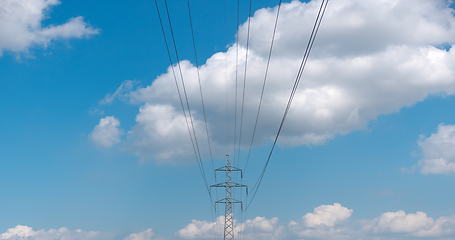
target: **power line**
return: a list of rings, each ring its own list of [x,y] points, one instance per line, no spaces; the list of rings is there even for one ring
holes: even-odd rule
[[[181,81],[184,94],[189,117],[193,134],[195,141],[196,148],[198,153],[199,159],[201,159],[201,158],[198,141],[197,140],[197,136],[195,132],[195,129],[193,119],[186,89],[186,87],[181,67],[180,62],[180,60],[178,52],[174,34],[172,23],[170,16],[169,8],[168,7],[167,0],[164,0],[167,17],[170,29],[171,37],[174,48],[175,53]]]
[[[233,154],[234,158],[234,165],[236,161],[236,152],[237,132],[237,114],[238,86],[238,69],[239,49],[239,36],[238,31],[239,33],[240,4],[240,0],[237,0],[237,10],[236,29],[236,33],[237,31],[236,38],[236,55],[235,76],[235,90],[234,111],[234,142],[233,140],[234,150]]]
[[[190,26],[191,30],[192,40],[193,50],[195,58],[195,62],[197,71],[198,82],[202,108],[203,112],[203,116],[205,125],[205,129],[207,137],[207,141],[209,150],[209,154],[212,168],[213,170],[215,168],[213,158],[212,148],[211,145],[210,136],[208,128],[207,119],[206,109],[204,100],[202,87],[200,75],[200,71],[197,52],[196,47],[192,17],[190,5],[190,0],[187,0],[187,4],[189,19]]]
[[[249,160],[251,156],[251,152],[252,148],[255,138],[256,131],[261,110],[264,92],[268,76],[268,74],[274,43],[277,27],[279,17],[281,8],[282,0],[279,0],[279,2],[277,12],[275,19],[274,27],[272,37],[271,44],[269,49],[268,56],[264,78],[261,91],[260,98],[257,111],[251,139],[249,146],[248,151],[247,157],[244,169],[246,173],[249,161]]]
[[[200,163],[201,162],[202,170],[204,174],[204,180],[205,178],[205,172],[202,164],[202,160],[201,156],[198,142],[197,137],[195,130],[194,123],[188,98],[186,87],[181,67],[180,63],[180,59],[178,53],[177,47],[174,34],[172,23],[170,16],[169,8],[168,7],[167,0],[164,0],[167,17],[170,29],[171,37],[173,44],[177,62],[178,70],[179,68],[180,77],[184,94],[187,108],[192,130],[199,159]]]
[[[155,4],[159,20],[161,26],[162,34],[165,44],[169,61],[173,75],[174,80],[178,94],[179,97],[179,101],[183,112],[191,142],[192,142],[193,148],[195,155],[196,159],[198,159],[198,157],[194,143],[194,141],[190,128],[187,117],[186,110],[184,106],[179,86],[178,84],[176,75],[173,62],[170,51],[164,28],[164,26],[161,15],[158,5],[157,0],[155,0]]]
[[[278,130],[276,135],[265,165],[258,180],[253,188],[253,193],[252,197],[247,206],[247,210],[251,204],[254,200],[261,183],[264,176],[274,150],[280,134],[288,113],[300,81],[307,62],[310,53],[312,48],[318,31],[325,13],[327,6],[329,0],[322,0],[315,23],[314,24],[311,35],[306,47],[305,53],[302,59],[290,96]]]
[[[184,116],[190,138],[195,156],[199,166],[200,172],[209,195],[210,201],[213,205],[213,201],[210,189],[207,181],[205,172],[200,157],[200,153],[197,144],[197,140],[194,129],[194,124],[191,132],[191,127],[188,120],[188,116],[191,117],[191,115],[187,97],[184,82],[183,85],[188,108],[188,114],[187,116],[185,107],[182,99],[182,95],[178,83],[172,59],[172,55],[170,51],[169,43],[168,43],[164,26],[157,0],[154,0],[161,28],[162,34],[164,40],[167,53],[169,61],[172,71],[175,84],[178,92],[179,100]],[[177,51],[174,37],[172,31],[172,27],[170,19],[169,12],[167,5],[167,1],[165,0],[166,8],[167,13],[172,35],[174,46],[179,67],[180,67],[178,55]],[[183,83],[183,76],[180,68],[181,77]],[[192,138],[194,133],[194,139]]]
[[[245,98],[246,80],[247,77],[248,59],[249,48],[250,32],[251,19],[252,5],[253,0],[249,0],[248,24],[247,29],[247,34],[246,47],[244,71],[243,80],[243,89],[241,107],[240,125],[239,138],[237,153],[237,157],[240,164],[240,151],[242,136],[243,125],[244,105]]]
[[[244,115],[244,107],[246,87],[246,83],[248,66],[248,60],[249,48],[250,38],[251,20],[251,16],[252,10],[253,0],[249,0],[248,18],[247,33],[246,46],[245,59],[243,79],[243,87],[241,107],[240,126],[238,146],[237,152],[237,156],[239,164],[240,165],[241,160],[240,156],[240,152],[242,140],[243,125]],[[244,221],[245,217],[243,205],[242,206],[240,212],[240,224],[244,224]],[[239,239],[243,239],[244,235],[244,234],[243,230],[238,231]],[[241,201],[243,201],[243,192],[241,192]],[[243,185],[243,178],[241,178],[241,182]],[[247,202],[246,196],[245,198],[245,202]]]
[[[213,154],[210,136],[208,125],[206,109],[205,105],[204,96],[202,88],[200,73],[200,68],[199,64],[196,44],[194,30],[192,14],[190,3],[190,0],[187,0],[187,4],[189,20],[191,32],[192,42],[193,49],[197,74],[199,89],[202,108],[205,128],[210,159],[211,165],[211,169],[215,169]],[[214,221],[216,221],[216,216],[217,214],[216,210],[216,205],[215,203],[214,210]],[[216,174],[213,175],[215,182],[216,180]],[[215,197],[218,198],[217,192],[215,192]],[[213,201],[212,198],[211,201]]]

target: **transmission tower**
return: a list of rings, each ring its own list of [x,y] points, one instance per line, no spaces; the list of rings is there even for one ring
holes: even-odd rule
[[[226,155],[226,165],[215,170],[215,175],[219,172],[224,172],[225,176],[225,182],[220,183],[212,185],[210,187],[220,188],[224,188],[226,196],[222,199],[215,202],[217,204],[225,204],[224,233],[224,240],[234,240],[234,223],[233,208],[234,204],[241,204],[241,208],[243,209],[243,202],[233,198],[233,191],[237,188],[245,188],[247,195],[248,193],[248,186],[234,182],[233,183],[233,179],[232,173],[240,173],[240,177],[243,178],[243,174],[242,170],[233,166],[229,157],[229,155]]]

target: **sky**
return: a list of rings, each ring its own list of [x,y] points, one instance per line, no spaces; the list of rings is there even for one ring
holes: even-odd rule
[[[213,212],[190,142],[163,39],[154,1],[0,0],[0,79],[3,91],[0,97],[0,158],[3,164],[0,170],[0,240],[87,240],[91,239],[150,240],[221,239],[224,208],[220,206]],[[335,240],[455,239],[455,193],[450,189],[455,179],[455,51],[455,15],[453,2],[445,0],[330,0],[306,69],[275,151],[256,196],[247,211],[236,210],[236,235],[241,239],[265,239],[288,240],[314,239]],[[168,1],[180,62],[209,185],[215,183],[212,167],[223,166],[225,153],[233,155],[236,60],[238,51],[238,82],[246,82],[240,158],[233,161],[247,172],[243,182],[252,188],[262,169],[282,115],[321,0],[282,2],[263,102],[251,157],[247,166],[246,159],[260,94],[278,4],[277,0],[253,0],[248,47],[248,63],[246,79],[244,75],[248,25],[248,1],[240,1],[240,28],[236,23],[237,1],[213,1],[191,0],[199,67],[195,62],[186,1]],[[210,161],[196,70],[200,71],[213,157]],[[158,0],[161,15],[165,16],[164,0]],[[245,195],[237,192],[236,197],[248,202]],[[222,192],[213,191],[213,198],[221,198]],[[169,26],[165,25],[166,34],[170,37]]]

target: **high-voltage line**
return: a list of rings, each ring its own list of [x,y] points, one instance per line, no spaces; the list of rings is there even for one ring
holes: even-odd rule
[[[237,152],[237,158],[240,164],[240,150],[242,138],[243,123],[245,95],[246,85],[247,72],[248,64],[248,56],[249,50],[250,36],[251,16],[253,0],[249,0],[248,20],[247,29],[246,49],[245,58],[244,70],[243,79],[243,89],[241,105],[240,122],[239,138]]]
[[[178,82],[165,32],[158,5],[156,0],[155,2],[170,63],[180,102],[185,118],[188,131],[196,158],[212,204],[213,203],[210,188],[224,188],[226,196],[222,199],[215,202],[215,204],[225,204],[224,233],[224,239],[230,240],[234,239],[235,228],[234,223],[233,208],[235,204],[241,204],[243,213],[243,202],[233,198],[233,193],[236,188],[245,188],[247,192],[246,207],[247,210],[254,200],[262,181],[274,151],[283,127],[296,92],[300,82],[317,34],[319,30],[329,0],[322,0],[320,8],[316,19],[301,62],[285,109],[278,129],[264,166],[257,181],[253,187],[253,195],[248,202],[248,187],[241,183],[234,182],[232,174],[238,171],[243,179],[243,171],[233,166],[229,157],[226,158],[226,165],[215,170],[215,178],[218,172],[224,172],[226,178],[224,182],[209,186],[207,182],[206,175],[202,160],[192,115],[178,53],[173,29],[168,7],[167,0],[164,0],[171,35],[177,61],[184,98],[182,96]],[[240,164],[240,150],[242,138],[244,108],[248,62],[248,52],[250,37],[251,14],[252,6],[252,0],[250,0],[248,22],[246,45],[245,62],[243,76],[243,88],[240,113],[240,126],[237,126],[238,104],[239,52],[240,0],[237,0],[237,21],[236,50],[235,83],[234,120],[234,149],[233,160],[235,165],[236,159]],[[283,0],[279,0],[268,58],[257,111],[251,140],[249,146],[245,167],[247,167],[254,141],[263,101],[264,93],[267,80],[272,53],[282,1]],[[190,4],[190,0],[187,0],[187,4],[195,59],[202,107],[210,156],[213,165],[213,159],[204,100],[201,83],[199,67]]]
[[[170,51],[169,43],[168,43],[164,26],[157,0],[154,0],[161,28],[162,35],[165,43],[165,46],[171,68],[172,70],[174,82],[175,83],[179,98],[179,100],[184,116],[187,127],[188,133],[189,134],[193,149],[200,171],[202,177],[208,193],[210,200],[211,205],[213,202],[210,189],[207,181],[205,172],[202,163],[200,156],[199,149],[195,146],[197,146],[194,141],[198,139],[193,139],[193,133],[195,136],[194,125],[190,125],[186,111],[185,106],[183,102],[182,95],[178,83],[172,59],[172,55]],[[165,0],[168,15],[169,23],[171,24],[169,15],[169,11],[167,8],[167,3]],[[174,39],[174,45],[176,53],[177,53],[176,45]],[[188,109],[188,113],[191,117],[190,109]],[[188,99],[187,101],[187,105],[189,108]],[[182,79],[183,82],[183,75],[181,75]],[[186,96],[186,91],[184,88],[185,94]],[[177,61],[179,61],[178,58],[177,56]]]
[[[200,96],[202,108],[206,134],[209,153],[212,169],[214,169],[214,163],[212,150],[209,131],[207,121],[207,117],[205,104],[202,87],[200,73],[200,69],[198,59],[196,44],[194,30],[192,16],[190,4],[190,0],[187,0],[187,4],[189,20],[191,32],[193,49],[195,60],[195,62],[199,87]]]
[[[186,106],[187,108],[192,130],[199,159],[202,160],[201,156],[198,143],[197,136],[195,130],[194,123],[188,98],[188,96],[182,70],[181,68],[179,55],[178,52],[175,38],[172,23],[168,6],[167,0],[164,0],[167,17],[170,29],[171,37],[174,48],[177,64],[180,75],[181,82],[185,98]]]
[[[240,24],[239,22],[240,16],[240,0],[237,0],[237,8],[236,29],[237,32],[236,37],[236,55],[235,76],[235,92],[234,99],[235,97],[234,104],[234,139],[233,143],[234,149],[233,148],[234,164],[236,159],[236,155],[237,129],[237,114],[238,86],[238,69],[239,49],[239,36],[238,32]]]
[[[244,169],[245,169],[245,173],[246,172],[251,154],[252,147],[255,139],[255,136],[259,118],[261,110],[264,92],[268,76],[268,74],[272,52],[274,46],[274,42],[279,18],[282,1],[283,0],[279,0],[279,2],[277,12],[275,19],[274,27],[273,31],[272,38],[268,54],[268,56],[264,78],[262,83],[262,87],[258,106],[252,135],[248,149],[248,151]]]
[[[287,105],[282,118],[276,135],[272,146],[270,150],[265,164],[257,181],[253,187],[253,193],[251,198],[246,207],[248,209],[252,202],[253,202],[261,183],[271,159],[274,150],[285,121],[297,89],[300,82],[304,70],[307,63],[308,58],[311,51],[317,34],[327,7],[327,5],[329,0],[322,0],[311,34],[307,44],[305,52],[303,57],[290,95],[288,100]]]

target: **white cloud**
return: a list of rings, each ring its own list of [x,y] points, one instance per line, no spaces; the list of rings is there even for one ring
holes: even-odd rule
[[[349,218],[352,214],[353,210],[345,207],[338,203],[331,205],[322,205],[314,209],[313,213],[309,213],[303,216],[303,220],[305,225],[309,227],[325,226],[332,227],[341,222]]]
[[[104,235],[98,232],[93,231],[71,230],[67,228],[62,227],[57,229],[39,230],[33,230],[31,227],[19,225],[9,229],[5,232],[0,234],[0,240],[94,240],[105,239]]]
[[[120,142],[121,131],[119,127],[120,125],[120,121],[116,118],[112,116],[106,116],[108,117],[101,118],[98,124],[93,130],[90,136],[91,140],[97,145],[103,147],[110,147]]]
[[[279,219],[276,217],[271,218],[261,217],[257,217],[252,219],[247,220],[243,223],[238,226],[237,231],[242,237],[242,239],[261,240],[266,240],[282,239],[284,232],[284,227],[279,225]]]
[[[221,234],[222,234],[224,222],[224,217],[219,217],[213,222],[194,220],[192,220],[190,224],[187,225],[183,228],[179,230],[176,234],[178,237],[186,239],[202,239],[215,238]]]
[[[346,235],[352,237],[353,232],[339,225],[345,222],[351,217],[353,210],[345,207],[338,203],[335,203],[330,205],[322,205],[315,208],[312,213],[305,214],[302,218],[302,222],[291,221],[288,225],[289,231],[293,236],[305,239],[307,238],[324,239],[345,239]]]
[[[60,25],[55,25],[43,26],[42,23],[46,18],[50,8],[61,3],[57,0],[2,0],[0,3],[0,56],[6,50],[16,53],[27,52],[33,46],[47,47],[53,40],[61,39],[80,38],[87,37],[98,33],[98,30],[91,27],[85,22],[81,16],[75,17]]]
[[[337,136],[361,129],[378,116],[399,111],[403,107],[410,106],[435,94],[455,94],[455,49],[446,50],[436,47],[445,44],[452,45],[455,41],[455,16],[445,0],[387,0],[376,1],[354,0],[338,0],[330,2],[302,83],[296,95],[279,143],[294,145],[321,144]],[[130,95],[131,101],[143,104],[137,118],[137,125],[129,134],[129,139],[133,140],[131,149],[143,159],[177,161],[191,156],[192,150],[170,69],[157,77],[150,86],[133,91]],[[271,66],[260,120],[256,137],[256,145],[265,144],[274,136],[290,90],[320,0],[314,0],[308,3],[296,1],[283,4]],[[209,129],[216,156],[223,156],[232,143],[233,135],[233,103],[236,50],[234,44],[227,51],[213,54],[200,69],[206,103]],[[271,36],[276,7],[257,10],[252,19],[251,40],[246,88],[244,129],[242,145],[247,145],[250,138],[265,68],[267,49]],[[181,61],[182,69],[196,124],[201,124],[203,119],[198,90],[196,69],[189,61]],[[135,129],[152,129],[154,133],[162,122],[171,122],[174,127],[161,132],[158,139],[157,134]],[[155,108],[166,109],[166,113],[158,114],[144,120],[145,114]],[[202,128],[197,131],[200,142],[205,143],[205,134]],[[240,56],[244,56],[246,43],[242,40],[240,46]],[[246,24],[240,28],[240,39],[244,39]],[[244,61],[241,57],[239,69],[243,69]],[[158,147],[145,150],[144,145]],[[177,154],[169,153],[170,149],[177,150]],[[201,152],[208,153],[204,147]]]
[[[168,105],[146,104],[140,108],[139,113],[136,117],[136,125],[128,134],[128,140],[130,148],[133,152],[143,160],[145,160],[144,156],[148,156],[151,152],[156,153],[155,160],[160,162],[175,161],[179,161],[193,158],[188,158],[188,154],[193,154],[192,150],[189,144],[190,141],[184,116],[179,114],[177,110]],[[195,128],[201,130],[202,122],[194,120],[194,124]]]
[[[453,9],[449,8],[449,1],[441,0],[428,1],[424,0],[380,0],[376,1],[370,0],[336,0],[329,3],[320,34],[317,39],[316,55],[343,57],[352,57],[365,55],[386,50],[389,46],[401,46],[405,45],[414,46],[437,45],[443,43],[454,43],[455,21],[453,15]],[[311,1],[307,3],[301,3],[297,1],[292,1],[283,8],[280,18],[277,44],[277,50],[273,55],[287,57],[291,56],[301,57],[302,51],[295,51],[304,48],[302,41],[308,39],[308,33],[311,29],[320,1]],[[272,26],[264,24],[274,21],[272,12],[277,9],[263,9],[255,13],[255,19],[251,26],[251,47],[255,52],[259,52],[263,55],[267,54],[271,34],[269,30]],[[244,37],[247,29],[244,23],[239,36]]]
[[[383,233],[403,233],[418,237],[437,237],[446,236],[455,233],[455,217],[441,217],[435,220],[423,212],[409,213],[402,211],[397,211],[395,212],[387,212],[381,215],[379,218],[375,219],[372,229],[376,232]]]
[[[128,99],[130,92],[135,88],[138,83],[137,81],[131,80],[127,80],[123,82],[122,82],[120,86],[111,94],[107,94],[100,102],[101,105],[111,104],[112,103],[117,99]]]
[[[411,233],[419,231],[428,228],[434,224],[434,220],[428,217],[426,213],[422,212],[417,212],[414,214],[410,213],[410,215],[403,211],[399,211],[395,212],[387,212],[383,214],[378,218],[377,222],[376,227],[378,231],[386,232],[401,233]]]
[[[273,239],[295,239],[295,237],[327,238],[334,236],[341,236],[344,230],[335,226],[348,219],[352,215],[352,210],[344,207],[337,203],[331,205],[322,205],[314,209],[313,213],[308,213],[302,217],[303,221],[300,223],[293,221],[286,226],[280,224],[277,217],[270,218],[262,217],[257,217],[249,219],[244,222],[235,222],[235,235],[241,236],[244,239],[252,240]],[[183,228],[177,232],[177,236],[184,239],[212,239],[223,234],[224,217],[218,217],[217,221],[213,222],[194,220]]]
[[[332,205],[322,205],[314,209],[313,213],[308,213],[302,217],[303,221],[301,223],[292,221],[287,225],[280,224],[277,217],[270,218],[262,217],[257,217],[241,222],[235,222],[235,235],[247,240],[286,239],[328,239],[340,239],[350,232],[345,229],[338,227],[338,224],[348,219],[353,211],[336,203]],[[189,224],[177,232],[177,236],[184,239],[212,239],[223,235],[224,217],[218,217],[217,221],[213,222],[194,220]]]
[[[16,227],[8,229],[4,234],[3,232],[0,236],[0,239],[4,239],[23,238],[32,237],[35,233],[31,227],[21,225],[17,225]]]
[[[352,210],[338,204],[331,205],[322,205],[314,209],[312,213],[303,214],[302,221],[291,221],[287,224],[281,223],[277,217],[268,218],[264,217],[257,217],[241,222],[235,222],[235,236],[247,240],[378,240],[390,240],[405,239],[409,240],[426,239],[438,239],[442,240],[455,239],[455,216],[442,216],[434,219],[424,212],[408,213],[402,210],[394,212],[386,212],[375,218],[367,219],[351,219]],[[164,239],[156,234],[154,230],[149,228],[137,233],[132,233],[120,239],[118,235],[95,231],[73,230],[64,227],[52,229],[41,229],[35,230],[28,226],[19,225],[0,234],[0,240],[108,240],[113,239],[136,240],[153,240]],[[165,239],[216,239],[222,236],[223,232],[224,217],[220,216],[214,222],[195,220],[176,232],[175,237]],[[316,214],[318,220],[308,220],[309,217],[314,219]],[[326,217],[328,215],[337,217]]]
[[[79,229],[71,230],[65,227],[58,228],[54,229],[43,229],[35,230],[29,226],[17,225],[16,227],[7,229],[4,233],[0,233],[0,240],[109,240],[120,239],[118,235],[114,234],[110,234],[97,231],[84,231]],[[148,228],[143,231],[135,233],[132,233],[122,239],[126,240],[158,240],[163,239],[157,235],[153,229]]]
[[[127,236],[124,240],[153,240],[156,235],[153,229],[149,228],[141,232],[135,233],[133,233]]]
[[[247,220],[242,223],[235,223],[235,235],[244,239],[253,240],[271,239],[282,240],[301,240],[305,239],[320,240],[390,240],[405,239],[409,240],[414,239],[455,239],[455,216],[443,216],[435,219],[428,216],[425,212],[407,213],[405,211],[387,212],[382,214],[376,218],[368,219],[359,219],[355,220],[351,218],[352,210],[345,207],[339,204],[323,205],[316,207],[312,213],[305,214],[300,222],[296,221],[291,221],[287,224],[281,224],[277,218],[272,218],[258,217]],[[178,231],[176,235],[181,238],[186,239],[213,239],[221,237],[223,233],[223,228],[224,218],[220,217],[214,222],[194,220],[183,228]]]
[[[419,163],[419,167],[421,168],[421,172],[425,174],[450,174],[455,173],[455,125],[448,125],[440,124],[438,128],[437,132],[428,137],[421,137],[419,144],[423,157]]]
[[[243,239],[251,240],[280,239],[283,233],[283,226],[278,225],[278,218],[273,218],[269,219],[264,217],[255,217],[257,218],[249,219],[242,223],[236,222],[234,226],[234,235],[239,236]],[[194,220],[183,228],[178,231],[176,235],[181,238],[186,239],[215,239],[223,234],[224,217],[220,216],[213,222]]]

